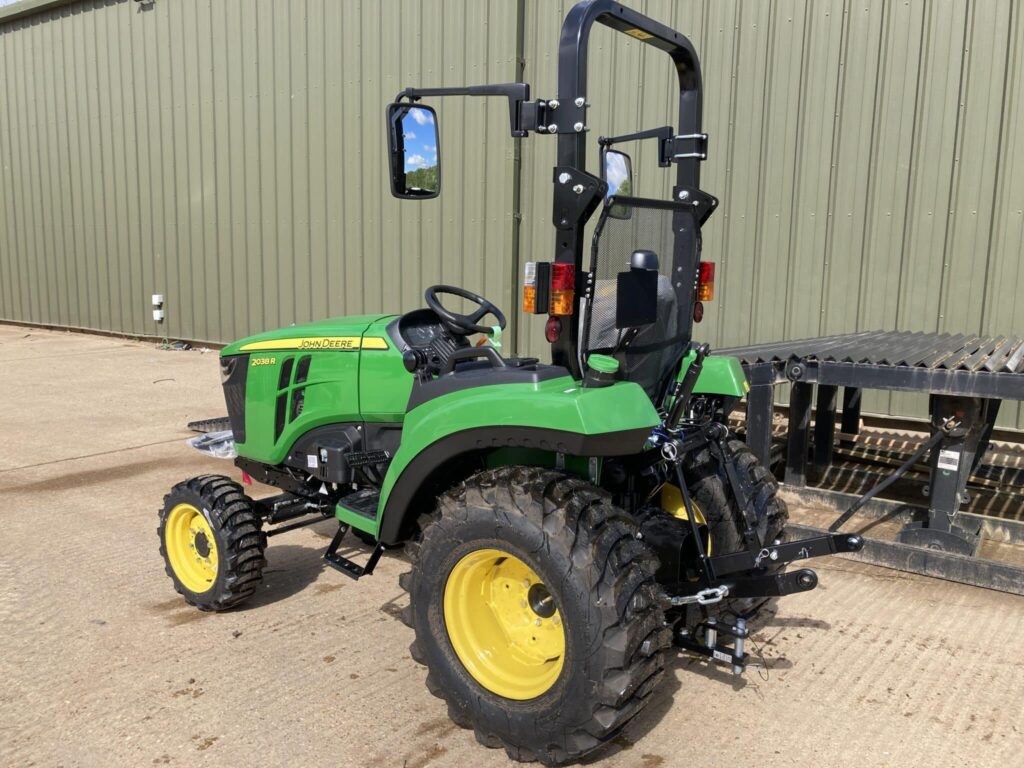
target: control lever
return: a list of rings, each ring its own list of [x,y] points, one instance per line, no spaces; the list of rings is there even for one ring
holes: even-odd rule
[[[671,412],[666,420],[666,425],[671,429],[675,429],[681,420],[684,410],[692,394],[702,369],[704,360],[710,352],[709,344],[701,344],[694,349],[695,355],[693,360],[683,377],[677,384],[673,394],[674,398]]]

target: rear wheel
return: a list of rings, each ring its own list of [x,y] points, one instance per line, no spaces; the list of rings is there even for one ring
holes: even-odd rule
[[[557,764],[578,759],[615,735],[644,706],[663,675],[664,651],[671,641],[653,579],[658,564],[648,547],[636,538],[637,526],[629,515],[612,505],[604,491],[576,478],[537,468],[513,467],[479,473],[440,498],[437,512],[421,520],[422,538],[408,546],[413,569],[400,580],[411,596],[404,620],[415,629],[412,658],[428,667],[427,685],[431,692],[447,701],[450,718],[463,727],[473,728],[480,743],[503,748],[515,759]]]
[[[221,611],[235,606],[253,594],[262,578],[266,540],[252,502],[237,483],[224,476],[202,476],[177,484],[165,498],[159,517],[160,552],[165,561],[165,567],[177,590],[187,602],[205,611]]]
[[[704,516],[709,532],[710,546],[714,554],[728,554],[743,550],[746,546],[737,523],[742,517],[742,512],[732,490],[725,469],[712,454],[708,447],[696,453],[691,461],[684,465],[684,474],[694,504]],[[778,494],[778,485],[774,477],[757,459],[743,442],[734,438],[725,442],[726,458],[734,461],[737,471],[751,483],[755,518],[755,531],[762,546],[770,546],[776,541],[786,541],[785,526],[788,520],[788,509]],[[720,606],[725,612],[751,618],[775,600],[761,598],[725,600]],[[785,566],[765,567],[768,572],[782,570]],[[762,622],[770,611],[761,615]]]
[[[737,523],[742,514],[724,469],[708,448],[703,448],[684,467],[684,473],[692,498],[706,519],[715,554],[727,554],[743,550],[745,545]],[[775,540],[783,538],[788,515],[787,507],[778,494],[778,484],[767,468],[760,464],[748,447],[739,439],[730,439],[725,444],[727,459],[734,461],[737,471],[751,482],[756,525],[755,529],[762,546],[770,546]]]

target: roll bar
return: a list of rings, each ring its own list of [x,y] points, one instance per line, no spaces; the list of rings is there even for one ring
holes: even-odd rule
[[[700,163],[707,155],[707,135],[701,132],[702,104],[702,82],[698,57],[691,42],[684,35],[613,0],[584,0],[573,7],[563,21],[558,52],[558,98],[530,100],[530,86],[520,82],[457,87],[406,88],[395,99],[415,101],[427,96],[500,96],[508,99],[511,136],[524,137],[531,132],[557,135],[557,164],[554,170],[553,223],[556,229],[555,262],[575,265],[577,275],[582,273],[585,250],[584,227],[605,196],[606,183],[586,171],[588,44],[593,25],[597,22],[666,53],[673,62],[679,82],[679,110],[676,136],[668,128],[617,138],[623,140],[645,137],[648,133],[660,136],[659,158],[677,163],[673,200],[692,206],[692,213],[679,213],[673,224],[675,242],[672,263],[680,275],[695,275],[700,255],[700,227],[718,201],[699,190]],[[579,323],[572,321],[552,345],[552,361],[569,369],[576,378],[581,378]],[[695,288],[688,279],[676,281],[675,289],[680,308],[693,306]],[[581,290],[575,292],[573,318],[580,317]]]
[[[586,0],[572,7],[563,22],[559,44],[557,104],[548,119],[557,126],[558,140],[553,219],[556,229],[555,262],[574,263],[579,273],[583,266],[585,224],[604,195],[604,189],[595,189],[586,181],[595,179],[586,172],[586,133],[575,126],[586,126],[589,36],[595,22],[628,35],[669,55],[676,69],[679,85],[678,140],[706,141],[706,135],[701,132],[702,108],[702,81],[699,60],[691,41],[680,33],[613,0]],[[694,274],[700,258],[699,221],[694,227],[677,227],[673,264],[683,266],[684,274]],[[579,359],[579,324],[573,321],[552,346],[553,363],[567,367],[577,378],[582,374]],[[674,200],[685,189],[688,195],[699,191],[700,163],[706,151],[677,152],[676,186],[673,190]],[[571,197],[583,197],[571,191],[583,184],[584,194],[597,196],[585,205],[572,205]],[[576,292],[573,317],[579,317],[580,291]],[[680,307],[693,306],[693,286],[688,286],[689,301]],[[559,183],[564,174],[569,174],[568,182]]]

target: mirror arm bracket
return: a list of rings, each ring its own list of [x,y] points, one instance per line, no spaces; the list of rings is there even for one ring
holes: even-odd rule
[[[672,161],[673,128],[668,126],[651,129],[629,134],[611,137],[599,137],[598,143],[603,151],[615,144],[653,138],[658,140],[658,163],[660,167],[669,167]]]
[[[396,102],[406,98],[413,103],[425,97],[440,96],[500,96],[508,98],[510,132],[513,137],[520,138],[528,136],[530,132],[549,134],[576,133],[588,130],[585,124],[585,99],[577,98],[566,104],[560,104],[558,100],[530,100],[530,86],[526,83],[510,83],[452,87],[424,88],[406,88],[397,95]]]
[[[406,98],[413,102],[425,97],[440,96],[501,96],[508,98],[510,131],[513,137],[525,137],[531,129],[536,131],[539,124],[536,119],[540,117],[538,105],[545,102],[529,102],[530,88],[528,83],[515,82],[513,83],[489,84],[470,86],[427,88],[406,88],[397,95],[396,102]]]

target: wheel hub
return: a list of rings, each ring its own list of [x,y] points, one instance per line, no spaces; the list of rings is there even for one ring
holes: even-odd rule
[[[552,618],[556,610],[554,599],[549,590],[543,584],[538,582],[530,586],[527,597],[530,607],[536,615],[543,619]]]
[[[464,556],[450,572],[444,591],[444,617],[449,639],[456,654],[470,675],[484,688],[500,696],[517,700],[527,700],[541,695],[553,685],[561,673],[566,649],[565,632],[555,598],[534,570],[517,556],[499,549],[481,549]]]
[[[210,542],[203,531],[200,531],[195,534],[194,547],[198,555],[204,559],[209,557],[211,550]]]
[[[200,594],[211,589],[216,579],[218,570],[218,552],[212,528],[201,512],[192,504],[182,503],[174,507],[168,515],[164,532],[165,545],[169,563],[182,585],[193,593]]]

